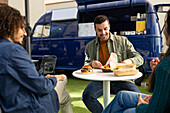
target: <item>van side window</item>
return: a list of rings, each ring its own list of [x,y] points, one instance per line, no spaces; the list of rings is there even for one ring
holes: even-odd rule
[[[79,23],[79,27],[78,25],[79,29],[78,34],[79,37],[92,36],[96,36],[96,33],[94,27],[94,22],[90,22],[92,23]]]
[[[50,33],[50,25],[48,24],[46,25],[37,25],[34,31],[33,36],[34,37],[49,37]]]
[[[51,23],[51,37],[59,38],[63,38],[68,37],[66,38],[71,37],[77,37],[78,35],[77,31],[78,27],[76,26],[78,26],[77,22],[78,24],[77,20],[72,20],[68,21],[69,20],[65,21],[55,21]]]

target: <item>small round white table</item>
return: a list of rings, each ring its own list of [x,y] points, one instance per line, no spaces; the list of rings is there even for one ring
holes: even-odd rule
[[[74,77],[87,80],[99,81],[103,81],[103,95],[104,109],[110,102],[110,81],[118,81],[129,80],[136,79],[142,76],[142,73],[140,72],[137,73],[139,74],[128,76],[120,76],[122,77],[115,76],[113,72],[104,72],[100,69],[93,69],[93,72],[95,72],[91,74],[85,73],[81,73],[81,70],[74,71],[72,74]]]

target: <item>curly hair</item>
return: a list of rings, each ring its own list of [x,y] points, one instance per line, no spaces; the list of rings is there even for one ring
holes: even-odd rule
[[[22,25],[23,27],[25,20],[24,22],[24,17],[21,15],[19,11],[11,7],[6,4],[4,4],[0,3],[0,38],[4,38],[13,37],[15,32],[18,32],[18,29],[21,28],[22,28]]]

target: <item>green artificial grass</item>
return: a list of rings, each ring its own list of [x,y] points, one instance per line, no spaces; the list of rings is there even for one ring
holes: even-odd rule
[[[79,79],[72,77],[68,77],[68,82],[66,88],[66,89],[69,93],[71,97],[71,102],[73,109],[73,113],[90,113],[90,112],[86,107],[83,102],[81,98],[82,96],[82,94],[87,85],[91,82],[90,81]],[[142,93],[151,94],[146,91],[146,89],[148,87],[137,86],[140,90]],[[146,76],[145,75],[145,79],[142,81],[147,83],[145,84],[148,84],[148,78],[150,77]],[[98,100],[103,104],[103,97],[100,97]],[[110,101],[115,97],[113,96],[111,96]]]
[[[73,113],[90,113],[90,112],[86,107],[83,102],[81,98],[83,92],[85,88],[88,84],[89,83],[91,82],[89,81],[84,80],[73,78],[68,78],[68,82],[66,88],[69,93],[71,98],[71,102],[73,109]]]

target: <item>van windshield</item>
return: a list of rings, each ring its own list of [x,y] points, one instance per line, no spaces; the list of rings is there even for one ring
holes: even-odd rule
[[[60,38],[76,37],[77,37],[77,28],[78,30],[77,25],[77,20],[70,20],[68,21],[59,21],[55,22],[55,21],[51,23],[51,37]]]

